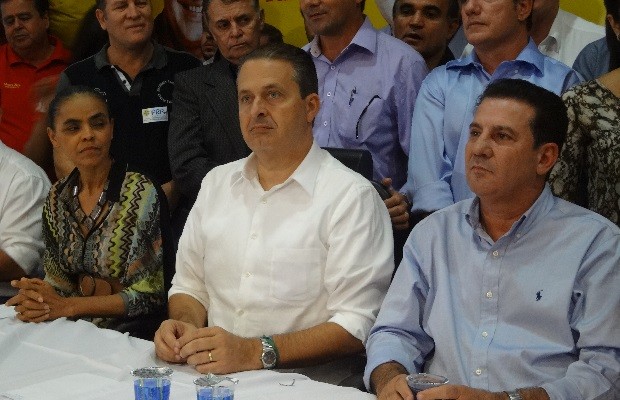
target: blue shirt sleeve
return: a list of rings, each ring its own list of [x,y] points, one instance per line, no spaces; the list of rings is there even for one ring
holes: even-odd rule
[[[412,201],[414,212],[428,212],[438,210],[454,203],[454,199],[450,185],[453,167],[452,162],[446,155],[444,137],[445,100],[444,81],[445,69],[440,67],[431,72],[423,82],[414,109],[411,126],[411,140],[409,154],[407,192]]]

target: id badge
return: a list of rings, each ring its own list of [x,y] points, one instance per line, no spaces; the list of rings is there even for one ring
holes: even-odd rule
[[[168,111],[166,106],[162,107],[156,107],[143,109],[142,112],[143,122],[144,124],[156,122],[168,122]]]

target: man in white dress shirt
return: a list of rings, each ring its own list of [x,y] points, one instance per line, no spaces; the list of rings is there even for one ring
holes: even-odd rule
[[[252,53],[241,63],[237,80],[240,122],[244,139],[253,153],[249,157],[212,169],[205,178],[180,240],[175,275],[169,295],[169,320],[163,322],[155,337],[156,354],[165,361],[189,363],[200,372],[221,374],[266,368],[296,368],[324,364],[318,368],[301,371],[313,378],[337,384],[354,374],[345,360],[363,351],[363,344],[378,312],[393,270],[393,244],[389,215],[381,199],[367,180],[343,166],[313,142],[312,123],[319,109],[318,85],[313,61],[307,53],[290,45],[278,44],[264,47]]]
[[[541,52],[550,57],[558,60],[571,67],[579,53],[588,44],[605,36],[604,27],[585,20],[560,8],[560,0],[537,0],[534,2],[532,28],[530,33]]]
[[[42,207],[50,187],[50,182],[44,171],[28,158],[10,148],[0,141],[0,303],[15,294],[16,290],[10,286],[10,281],[29,275],[40,273],[40,263],[43,250],[43,241],[41,237]]]

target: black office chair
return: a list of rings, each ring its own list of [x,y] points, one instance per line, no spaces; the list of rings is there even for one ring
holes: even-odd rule
[[[349,149],[324,147],[331,155],[347,167],[360,174],[370,181],[383,199],[389,198],[390,194],[387,189],[379,182],[373,180],[373,162],[371,154],[368,150],[360,149]]]

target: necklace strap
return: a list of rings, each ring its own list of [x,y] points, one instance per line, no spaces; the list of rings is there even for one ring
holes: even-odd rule
[[[82,224],[86,226],[88,230],[91,230],[100,216],[106,203],[107,199],[107,191],[109,182],[108,180],[105,184],[103,189],[95,206],[89,215],[85,215],[80,222]],[[74,212],[81,207],[78,196],[80,191],[80,185],[78,181],[74,187],[73,194]]]

